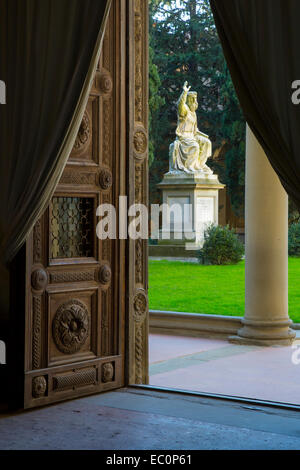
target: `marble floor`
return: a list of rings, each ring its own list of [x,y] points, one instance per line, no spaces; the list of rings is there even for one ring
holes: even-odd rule
[[[290,449],[300,450],[300,412],[293,404],[300,405],[300,346],[297,341],[294,347],[277,347],[267,348],[233,345],[223,340],[161,335],[150,335],[150,385],[216,394],[229,395],[286,403],[285,408],[257,402],[248,402],[241,400],[232,401],[219,398],[137,387],[126,388],[23,412],[11,413],[0,411],[0,450],[112,450],[116,451],[133,450],[268,450]]]
[[[283,347],[270,347],[244,346],[231,344],[225,340],[215,339],[150,334],[149,342],[150,346],[150,385],[217,394],[259,399],[300,405],[300,338],[296,338],[293,346]]]
[[[25,412],[12,414],[0,414],[0,450],[115,450],[110,456],[117,455],[123,450],[236,450],[300,450],[300,416],[299,411],[261,406],[249,406],[244,403],[186,395],[178,393],[162,392],[133,388],[121,389]],[[197,454],[192,462],[199,465],[203,464],[203,457]],[[102,465],[101,454],[97,454],[97,465]],[[228,464],[232,466],[232,456],[228,455]],[[76,459],[80,458],[80,454],[76,454]],[[222,455],[223,464],[226,456]],[[86,460],[81,463],[86,465]]]

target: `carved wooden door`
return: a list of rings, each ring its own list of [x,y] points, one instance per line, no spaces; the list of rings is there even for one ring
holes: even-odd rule
[[[125,298],[125,240],[99,240],[96,235],[96,208],[102,203],[112,203],[118,212],[119,195],[126,194],[126,74],[125,57],[126,33],[125,29],[126,3],[122,0],[113,0],[105,35],[101,57],[87,106],[74,147],[55,193],[48,209],[35,226],[26,248],[26,269],[25,362],[25,408],[32,407],[124,386],[124,320]]]

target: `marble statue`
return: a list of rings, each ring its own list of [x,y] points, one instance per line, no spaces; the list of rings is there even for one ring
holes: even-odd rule
[[[197,92],[191,92],[187,82],[185,82],[182,93],[178,102],[178,122],[176,132],[177,137],[174,143],[170,145],[170,165],[169,172],[174,173],[183,171],[189,174],[201,173],[208,174],[213,174],[212,170],[206,165],[207,159],[212,155],[212,145],[207,135],[198,130],[196,111],[198,107],[197,96]]]

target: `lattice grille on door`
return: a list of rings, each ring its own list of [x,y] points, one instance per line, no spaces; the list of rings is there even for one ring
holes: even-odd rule
[[[59,258],[94,257],[94,199],[82,197],[53,197],[50,210],[50,255],[52,259]]]

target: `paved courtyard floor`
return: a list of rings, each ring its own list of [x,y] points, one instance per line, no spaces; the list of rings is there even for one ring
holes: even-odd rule
[[[150,346],[150,385],[202,392],[266,400],[300,405],[300,338],[298,334],[293,346],[283,347],[265,347],[234,345],[225,340],[215,339],[150,334],[149,342]]]

